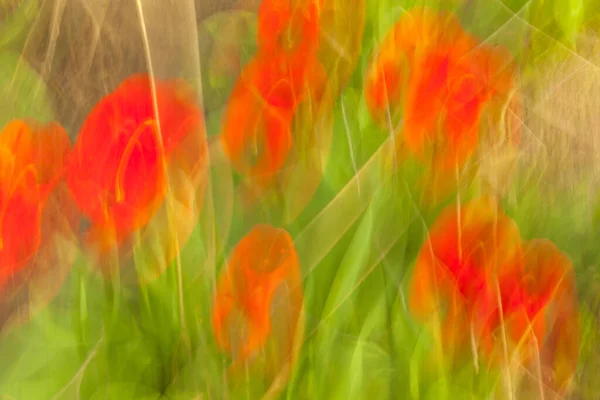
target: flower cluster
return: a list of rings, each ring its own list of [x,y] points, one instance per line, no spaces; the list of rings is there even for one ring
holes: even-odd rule
[[[514,84],[514,69],[510,61],[511,57],[502,50],[480,42],[464,31],[454,14],[416,7],[403,14],[383,40],[366,73],[365,82],[365,99],[369,110],[374,119],[383,126],[394,131],[403,117],[403,142],[408,150],[419,157],[429,160],[436,169],[444,171],[454,171],[465,163],[477,148],[482,114],[486,107],[502,108],[512,95]]]
[[[136,243],[140,245],[152,245],[160,256],[148,263],[154,276],[164,270],[178,249],[171,243],[174,234],[182,241],[191,233],[201,204],[207,160],[202,111],[195,103],[191,89],[182,81],[154,81],[156,96],[152,94],[151,81],[145,74],[128,78],[112,93],[100,101],[88,116],[73,148],[64,129],[54,122],[43,126],[33,121],[14,120],[5,126],[0,135],[0,274],[0,325],[25,319],[32,312],[55,294],[74,259],[81,214],[90,222],[84,233],[84,241],[103,267],[113,266],[108,251],[125,252],[131,251],[132,235],[144,231]],[[172,196],[173,207],[162,206],[168,196]],[[186,222],[168,224],[167,218],[177,218]],[[159,117],[155,116],[155,99]]]
[[[541,359],[543,366],[553,371],[546,383],[556,391],[564,390],[573,376],[578,354],[579,319],[573,267],[569,259],[550,241],[537,239],[523,243],[515,222],[505,215],[495,202],[489,198],[481,198],[466,204],[453,205],[444,211],[430,229],[427,239],[418,256],[410,286],[410,309],[415,316],[424,321],[441,321],[441,341],[448,352],[472,349],[485,355],[491,365],[504,362],[516,353],[524,364],[534,359]]]
[[[316,0],[293,1],[289,0],[266,0],[261,2],[258,12],[258,52],[243,70],[232,92],[224,119],[221,137],[223,146],[233,166],[240,172],[251,176],[260,182],[267,182],[285,164],[292,146],[292,122],[299,104],[306,98],[319,98],[326,82],[325,72],[317,59],[317,52],[319,41],[319,8]]]

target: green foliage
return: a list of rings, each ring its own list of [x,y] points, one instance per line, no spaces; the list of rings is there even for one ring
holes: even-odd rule
[[[53,113],[50,101],[48,88],[39,75],[28,65],[27,61],[15,52],[0,52],[0,94],[0,127],[6,125],[10,120],[14,119],[31,118],[43,123],[50,122],[53,118]]]

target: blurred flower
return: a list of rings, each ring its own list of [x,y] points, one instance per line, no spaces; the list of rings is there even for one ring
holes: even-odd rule
[[[469,339],[465,327],[473,328],[473,335],[482,331],[486,318],[495,311],[497,302],[491,289],[498,274],[512,267],[519,259],[522,251],[518,228],[513,221],[504,215],[491,199],[484,198],[458,207],[454,205],[444,210],[430,229],[427,240],[421,250],[417,259],[411,284],[410,307],[414,315],[422,319],[436,315],[441,318],[444,345],[452,349],[467,344]],[[446,311],[440,315],[436,314],[447,307]]]
[[[267,102],[278,107],[295,108],[306,92],[306,80],[311,80],[315,68],[320,66],[317,57],[320,27],[319,20],[319,0],[262,0],[258,12],[258,52],[250,68],[252,80]]]
[[[174,197],[188,197],[189,185],[194,191],[203,189],[203,178],[207,162],[202,111],[196,103],[192,89],[182,80],[155,80],[157,116],[154,111],[154,103],[151,81],[147,75],[136,75],[127,79],[113,92],[100,101],[90,113],[81,129],[68,164],[68,184],[73,197],[82,212],[89,218],[91,225],[86,234],[87,241],[102,254],[116,245],[122,244],[135,232],[147,226],[160,209],[167,194],[167,181]]]
[[[293,358],[294,338],[298,329],[303,300],[299,261],[291,237],[285,230],[274,228],[268,225],[257,225],[237,244],[219,278],[212,309],[212,327],[218,346],[233,356],[234,364],[264,358],[264,373],[271,378],[282,369],[282,364]]]
[[[234,88],[224,115],[221,139],[225,152],[236,170],[261,180],[266,179],[278,171],[285,162],[290,149],[292,140],[290,130],[290,125],[294,110],[284,107],[278,108],[269,104],[256,91],[251,84],[240,79]],[[250,80],[249,71],[245,75],[246,79]]]
[[[258,12],[258,44],[262,51],[268,54],[284,54],[289,56],[292,64],[301,64],[315,56],[319,43],[319,34],[320,30],[319,19],[319,6],[320,0],[262,0]]]
[[[319,32],[318,27],[318,7],[314,0],[266,0],[261,3],[258,13],[258,39],[259,51],[243,70],[234,88],[225,114],[221,139],[226,153],[238,171],[248,174],[265,182],[283,166],[291,147],[292,139],[290,125],[297,106],[307,94],[313,95],[317,92],[322,92],[325,82],[323,77],[322,67],[316,58]]]
[[[0,135],[0,287],[1,297],[0,326],[9,318],[20,319],[54,294],[62,282],[73,259],[72,248],[64,248],[65,240],[74,241],[75,213],[69,200],[62,180],[65,160],[71,148],[67,133],[56,123],[41,125],[30,121],[14,120],[5,126]]]
[[[291,76],[273,70],[273,59],[259,55],[246,66],[233,90],[224,117],[221,138],[225,151],[235,168],[240,172],[251,176],[261,182],[268,182],[271,176],[278,172],[285,163],[293,142],[291,127],[298,106],[307,95],[310,101],[323,94],[319,91],[324,85],[325,78],[321,66],[315,60],[311,65],[310,74]]]
[[[224,151],[235,169],[244,176],[239,195],[247,210],[253,211],[260,202],[274,200],[281,210],[287,224],[296,217],[314,193],[321,179],[323,168],[323,152],[328,151],[331,137],[330,126],[332,122],[333,94],[328,74],[317,53],[319,47],[321,2],[316,0],[266,0],[261,3],[258,13],[258,51],[241,73],[233,91],[223,117],[221,139]]]
[[[404,119],[404,143],[412,153],[432,162],[434,168],[453,171],[464,163],[475,151],[478,145],[480,120],[484,108],[498,99],[501,105],[508,98],[513,82],[513,70],[509,62],[509,55],[498,49],[479,43],[464,30],[454,14],[418,7],[405,12],[383,41],[366,74],[365,91],[367,105],[371,114],[382,125],[396,129],[402,115]],[[392,121],[387,121],[388,110]]]
[[[515,223],[501,211],[493,200],[482,198],[458,207],[454,205],[445,210],[430,229],[427,241],[421,249],[410,285],[410,309],[417,318],[427,322],[430,318],[439,319],[441,326],[441,338],[444,348],[460,352],[471,347],[471,351],[481,351],[491,364],[506,362],[505,350],[509,359],[518,353],[520,362],[526,366],[541,358],[543,368],[551,370],[547,383],[557,390],[564,391],[573,375],[578,355],[579,324],[573,267],[569,259],[549,241],[538,240],[522,243]]]
[[[545,386],[555,393],[566,394],[575,372],[579,353],[580,333],[580,324],[574,270],[570,259],[548,240],[535,239],[524,243],[522,268],[513,272],[500,281],[501,300],[506,336],[509,347],[515,349],[521,356],[522,362],[532,371],[532,375],[538,376],[536,365],[538,358],[542,366],[541,378]],[[488,344],[497,354],[501,351],[498,344],[501,333],[497,327],[492,333]],[[498,313],[488,320],[489,326],[498,326],[500,322]]]
[[[240,80],[254,87],[267,103],[275,107],[284,108],[292,112],[307,94],[311,87],[315,83],[315,75],[322,68],[315,58],[304,59],[301,63],[293,63],[287,57],[276,54],[267,53],[261,49],[241,73]]]

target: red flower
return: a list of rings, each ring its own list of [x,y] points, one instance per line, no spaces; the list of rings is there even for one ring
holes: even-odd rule
[[[1,232],[0,239],[0,285],[26,265],[41,245],[41,232],[40,228],[43,209],[52,189],[62,174],[62,163],[70,148],[68,136],[60,126],[53,124],[43,127],[28,124],[22,121],[15,120],[8,124],[0,135],[0,202],[1,206],[0,223]]]
[[[425,8],[415,8],[404,14],[384,40],[366,75],[365,92],[368,108],[377,121],[387,127],[386,115],[389,108],[393,128],[402,114],[404,117],[404,140],[408,149],[421,157],[430,157],[437,168],[454,171],[456,166],[464,164],[477,148],[481,115],[484,109],[492,99],[508,99],[513,81],[513,72],[507,60],[508,55],[478,42],[463,30],[456,18],[450,13],[438,12]]]
[[[146,226],[162,204],[167,190],[167,169],[177,163],[193,180],[205,163],[202,110],[196,105],[192,90],[182,81],[155,81],[157,117],[154,112],[153,94],[149,77],[145,75],[136,75],[127,79],[113,92],[100,101],[91,112],[82,127],[69,162],[68,181],[73,198],[81,210],[92,222],[87,238],[103,252],[115,243],[121,243],[134,232]],[[199,143],[182,150],[182,145],[192,137]],[[190,150],[198,160],[191,161]]]
[[[543,368],[542,377],[544,384],[556,393],[566,393],[573,377],[577,364],[579,350],[580,326],[573,266],[568,257],[564,254],[549,240],[535,239],[524,244],[522,268],[505,277],[500,283],[503,311],[509,345],[518,348],[524,362],[536,363],[539,356]],[[487,345],[499,354],[500,350],[498,345],[494,348],[494,339],[498,344],[498,338],[501,333],[496,329]],[[498,324],[498,316],[494,315],[489,325]],[[537,350],[531,351],[532,347],[537,345]],[[531,371],[537,371],[534,366]]]
[[[61,182],[64,162],[71,148],[67,134],[59,125],[52,123],[42,126],[32,122],[14,120],[4,127],[0,135],[0,292],[2,292],[0,316],[0,326],[9,318],[23,318],[23,311],[31,312],[42,301],[52,296],[62,281],[71,262],[73,252],[66,249],[58,249],[56,241],[59,236],[74,241],[75,223],[71,205],[65,195],[64,187]],[[40,288],[29,287],[41,283]],[[32,293],[27,296],[27,287]]]
[[[212,309],[212,326],[218,346],[233,356],[235,362],[242,362],[257,355],[262,348],[267,354],[267,374],[274,374],[281,368],[281,364],[291,355],[303,301],[300,271],[297,255],[291,238],[285,230],[265,225],[257,225],[236,245],[227,263],[227,268],[221,272]]]
[[[450,348],[456,348],[465,345],[469,337],[464,330],[465,326],[473,328],[475,334],[479,335],[483,330],[486,318],[496,311],[497,305],[492,289],[499,273],[512,267],[519,259],[522,251],[518,229],[512,220],[505,216],[490,199],[481,199],[460,207],[460,215],[455,205],[447,208],[439,217],[430,229],[427,241],[423,246],[417,259],[411,285],[410,308],[416,316],[423,319],[428,318],[447,307],[451,307],[441,317],[445,344]]]
[[[492,363],[504,362],[504,344],[512,357],[513,351],[517,351],[523,364],[531,363],[534,355],[541,354],[544,366],[552,370],[554,378],[546,382],[558,391],[565,390],[576,366],[578,344],[579,326],[573,269],[569,259],[549,241],[537,240],[522,244],[517,226],[489,199],[480,199],[459,207],[453,205],[444,211],[429,231],[428,239],[418,256],[411,282],[410,309],[415,316],[425,321],[432,317],[441,319],[442,339],[445,348],[459,351],[468,349],[474,343]]]

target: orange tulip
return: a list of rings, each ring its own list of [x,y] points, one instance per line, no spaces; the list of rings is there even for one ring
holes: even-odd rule
[[[0,262],[1,324],[5,323],[7,318],[14,318],[14,314],[25,310],[29,312],[38,306],[37,302],[45,300],[53,295],[64,278],[72,260],[72,253],[65,249],[59,250],[55,241],[58,235],[74,242],[75,216],[62,184],[63,167],[71,146],[66,133],[56,122],[41,126],[31,121],[12,120],[0,133]],[[27,287],[32,293],[27,296]],[[31,287],[38,284],[39,288]]]
[[[389,128],[388,123],[392,125],[390,129],[394,129],[394,126],[398,121],[401,110],[398,106],[401,102],[404,91],[405,78],[409,70],[405,67],[404,60],[401,56],[391,55],[387,53],[382,53],[377,64],[370,67],[367,71],[365,81],[365,101],[370,114],[384,127]]]
[[[476,149],[478,144],[480,120],[484,109],[494,99],[507,99],[513,84],[513,71],[506,59],[511,59],[507,54],[479,43],[463,30],[455,16],[447,12],[439,12],[426,8],[416,7],[405,13],[384,39],[366,74],[365,89],[366,102],[370,112],[379,124],[388,127],[387,115],[389,111],[393,128],[399,121],[400,116],[404,116],[404,143],[413,154],[432,160],[434,167],[444,170],[454,171],[457,166],[463,165]]]
[[[260,52],[245,68],[233,90],[224,116],[221,140],[226,153],[233,165],[239,172],[249,175],[263,183],[270,181],[271,177],[279,171],[286,161],[293,142],[291,127],[297,108],[307,97],[314,101],[314,97],[322,96],[325,80],[321,65],[315,60],[301,70],[294,67],[290,70],[286,70],[287,61],[283,60],[284,71],[277,70],[278,57],[271,57]]]
[[[221,136],[221,141],[224,151],[234,168],[246,178],[240,186],[240,197],[246,209],[254,210],[255,206],[266,199],[272,199],[279,203],[286,221],[295,218],[315,191],[320,181],[322,172],[321,157],[313,154],[328,146],[331,135],[323,131],[331,118],[327,114],[331,115],[333,100],[326,70],[318,58],[321,8],[323,2],[319,0],[266,0],[261,3],[258,13],[258,52],[243,70],[233,90],[223,118]],[[292,198],[299,199],[293,202],[281,201],[283,192],[283,199]],[[289,190],[301,190],[301,193],[288,194]]]
[[[303,60],[303,63],[295,63],[287,57],[281,55],[268,53],[261,49],[249,63],[245,67],[240,76],[239,80],[250,86],[262,96],[268,104],[280,108],[285,108],[293,112],[298,104],[306,94],[308,83],[315,68],[318,68],[318,62],[314,59]]]
[[[249,70],[244,76],[244,80],[238,80],[233,90],[224,116],[221,137],[221,142],[225,151],[233,165],[238,171],[260,179],[268,180],[270,176],[277,172],[285,162],[291,146],[292,139],[290,131],[290,125],[293,115],[293,109],[282,107],[278,108],[266,102],[251,84],[250,73],[255,70]]]
[[[146,226],[163,202],[167,187],[167,168],[172,163],[182,163],[175,155],[180,151],[181,144],[190,137],[204,132],[202,110],[197,106],[191,89],[182,81],[154,81],[159,119],[155,117],[151,81],[147,75],[136,75],[127,79],[113,92],[100,101],[91,112],[84,123],[77,140],[68,167],[68,184],[73,197],[80,209],[91,221],[90,230],[87,234],[88,240],[99,245],[100,250],[106,250],[114,243],[121,243],[134,232]],[[188,161],[183,162],[193,172],[199,168]],[[205,154],[197,154],[198,157],[205,158]]]
[[[258,44],[261,50],[269,54],[286,54],[291,56],[291,62],[296,65],[303,63],[308,59],[315,57],[319,42],[319,2],[315,0],[262,0],[258,12]]]
[[[303,300],[300,271],[297,255],[290,235],[284,230],[265,225],[257,225],[237,244],[220,276],[212,309],[212,327],[218,346],[232,355],[235,363],[248,361],[260,352],[265,351],[268,360],[267,375],[275,374],[284,362],[291,354]]]

